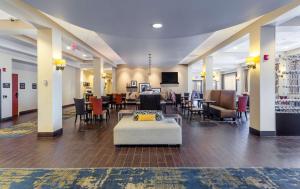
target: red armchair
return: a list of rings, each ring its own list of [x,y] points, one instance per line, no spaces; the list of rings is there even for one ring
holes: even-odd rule
[[[242,116],[243,111],[245,114],[246,120],[247,118],[247,108],[248,96],[239,96],[238,99],[238,110],[237,108],[238,117],[241,118]]]

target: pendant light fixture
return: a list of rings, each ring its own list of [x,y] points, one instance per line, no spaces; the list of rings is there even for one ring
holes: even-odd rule
[[[148,75],[151,75],[151,70],[152,62],[151,58],[152,60],[152,55],[150,52],[148,55]]]

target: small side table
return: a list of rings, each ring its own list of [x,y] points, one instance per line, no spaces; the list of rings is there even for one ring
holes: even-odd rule
[[[120,121],[124,115],[133,115],[133,114],[135,110],[120,110],[118,113],[118,121]]]
[[[215,103],[217,101],[210,100],[206,100],[202,102],[207,104],[206,108],[205,113],[208,118],[210,117],[210,105],[211,103]]]

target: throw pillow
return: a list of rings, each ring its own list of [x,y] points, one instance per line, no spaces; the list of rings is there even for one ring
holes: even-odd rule
[[[139,115],[138,116],[138,121],[155,121],[156,119],[156,115],[154,114],[141,114]]]
[[[163,115],[161,111],[147,110],[138,110],[140,111],[136,111],[134,112],[134,116],[133,116],[135,121],[139,120],[138,119],[139,114],[140,115],[151,114],[155,114],[155,117],[156,121],[161,121],[163,119]]]

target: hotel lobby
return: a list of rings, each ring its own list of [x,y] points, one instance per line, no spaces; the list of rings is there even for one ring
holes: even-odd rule
[[[234,0],[223,2],[218,1],[168,0],[161,1],[129,0],[120,1],[88,0],[82,1],[60,0],[43,1],[39,0],[1,0],[0,6],[0,188],[107,188],[111,189],[172,188],[212,188],[217,189],[230,188],[279,188],[296,189],[300,187],[300,0],[262,1],[257,0],[247,1]]]

